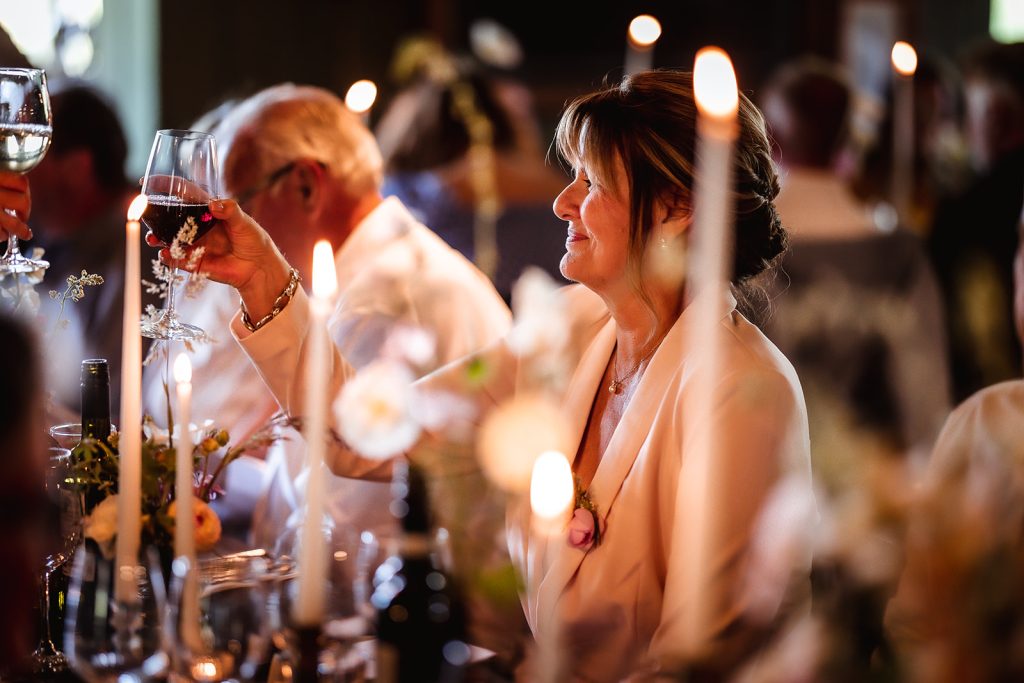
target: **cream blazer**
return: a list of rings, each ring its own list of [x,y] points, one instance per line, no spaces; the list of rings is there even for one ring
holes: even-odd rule
[[[706,569],[696,570],[687,560],[694,554],[697,521],[681,515],[687,503],[678,496],[680,482],[694,477],[696,465],[687,456],[691,444],[683,408],[701,370],[689,357],[683,341],[692,322],[692,306],[684,310],[652,358],[604,454],[590,489],[606,531],[600,546],[584,551],[569,546],[563,533],[551,538],[534,536],[520,506],[508,510],[509,551],[525,583],[524,609],[537,640],[553,639],[556,623],[573,681],[612,681],[681,671],[684,664],[684,623],[691,609],[687,596],[699,595],[706,601],[705,638],[718,643],[746,611],[742,587],[751,537],[762,503],[780,477],[795,472],[811,486],[807,417],[799,382],[791,365],[754,325],[737,312],[731,294],[720,302],[718,327],[714,330],[724,368],[714,382],[713,431],[719,436],[707,496],[711,502]],[[577,284],[563,289],[568,304],[573,374],[561,402],[579,444],[602,377],[615,345],[615,324],[600,298]],[[285,406],[301,409],[303,340],[308,322],[308,301],[301,294],[271,324],[247,338],[234,327],[266,381]],[[450,365],[420,381],[429,387],[461,390],[477,402],[479,421],[487,410],[514,394],[522,383],[515,357],[502,341],[479,354]],[[329,454],[329,466],[340,475],[377,478],[388,476],[389,465],[363,459],[350,451],[335,449]],[[486,383],[469,386],[465,366],[482,361],[490,370]],[[336,390],[353,371],[338,355],[330,372]],[[794,568],[806,575],[809,565]]]

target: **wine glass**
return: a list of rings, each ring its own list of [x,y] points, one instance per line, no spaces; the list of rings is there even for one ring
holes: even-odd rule
[[[43,158],[49,146],[52,134],[52,121],[45,72],[39,69],[0,68],[0,169],[24,174],[34,168]],[[0,275],[28,273],[48,268],[49,262],[27,258],[21,254],[17,237],[8,236],[6,253],[0,259]]]
[[[81,538],[81,522],[82,510],[71,469],[70,450],[50,447],[45,476],[46,496],[60,512],[60,532],[57,541],[50,546],[40,573],[41,582],[40,615],[40,642],[32,656],[34,671],[39,674],[58,673],[67,670],[68,661],[64,653],[60,652],[53,641],[50,620],[51,575],[62,567],[72,555]]]
[[[160,618],[166,602],[159,558],[152,547],[148,558],[132,567],[122,567],[120,575],[131,578],[131,594],[128,600],[120,600],[114,585],[118,574],[115,560],[105,556],[97,544],[87,539],[76,553],[67,602],[67,617],[65,623],[65,647],[71,668],[89,683],[108,683],[149,680],[160,676],[167,671],[168,659],[163,647]]]
[[[156,134],[143,181],[142,192],[147,198],[148,204],[141,218],[152,234],[164,245],[170,247],[175,240],[182,246],[190,246],[218,223],[209,210],[207,202],[220,195],[215,138],[208,133],[186,130],[160,130]],[[201,328],[182,322],[175,313],[174,302],[176,286],[181,278],[176,268],[170,267],[166,281],[166,306],[159,318],[141,325],[142,336],[164,340],[195,340],[205,337],[205,332]]]
[[[279,577],[266,556],[242,553],[232,556],[195,560],[180,556],[173,561],[169,606],[165,628],[169,636],[173,671],[187,680],[236,683],[265,679],[270,660],[271,628],[267,598],[273,584]]]

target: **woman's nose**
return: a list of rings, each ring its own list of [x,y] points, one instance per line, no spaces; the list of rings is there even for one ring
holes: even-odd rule
[[[553,213],[560,219],[566,221],[572,220],[577,214],[577,204],[572,197],[572,185],[570,184],[563,189],[553,202]]]

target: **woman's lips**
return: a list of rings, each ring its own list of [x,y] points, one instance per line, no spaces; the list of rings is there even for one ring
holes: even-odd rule
[[[571,243],[581,241],[589,239],[585,234],[577,232],[569,228],[567,235],[566,243],[567,245]]]

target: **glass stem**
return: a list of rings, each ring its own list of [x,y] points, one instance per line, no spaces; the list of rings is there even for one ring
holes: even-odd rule
[[[42,572],[42,594],[40,600],[40,630],[42,640],[40,644],[41,648],[45,648],[50,651],[55,651],[52,639],[50,620],[50,577],[51,573],[48,567]]]
[[[172,268],[171,273],[171,277],[168,283],[167,296],[167,303],[164,315],[165,320],[169,322],[176,320],[175,307],[175,298],[179,272],[177,268]]]
[[[14,236],[9,236],[7,243],[7,249],[4,258],[7,259],[16,259],[20,256],[19,239]]]

